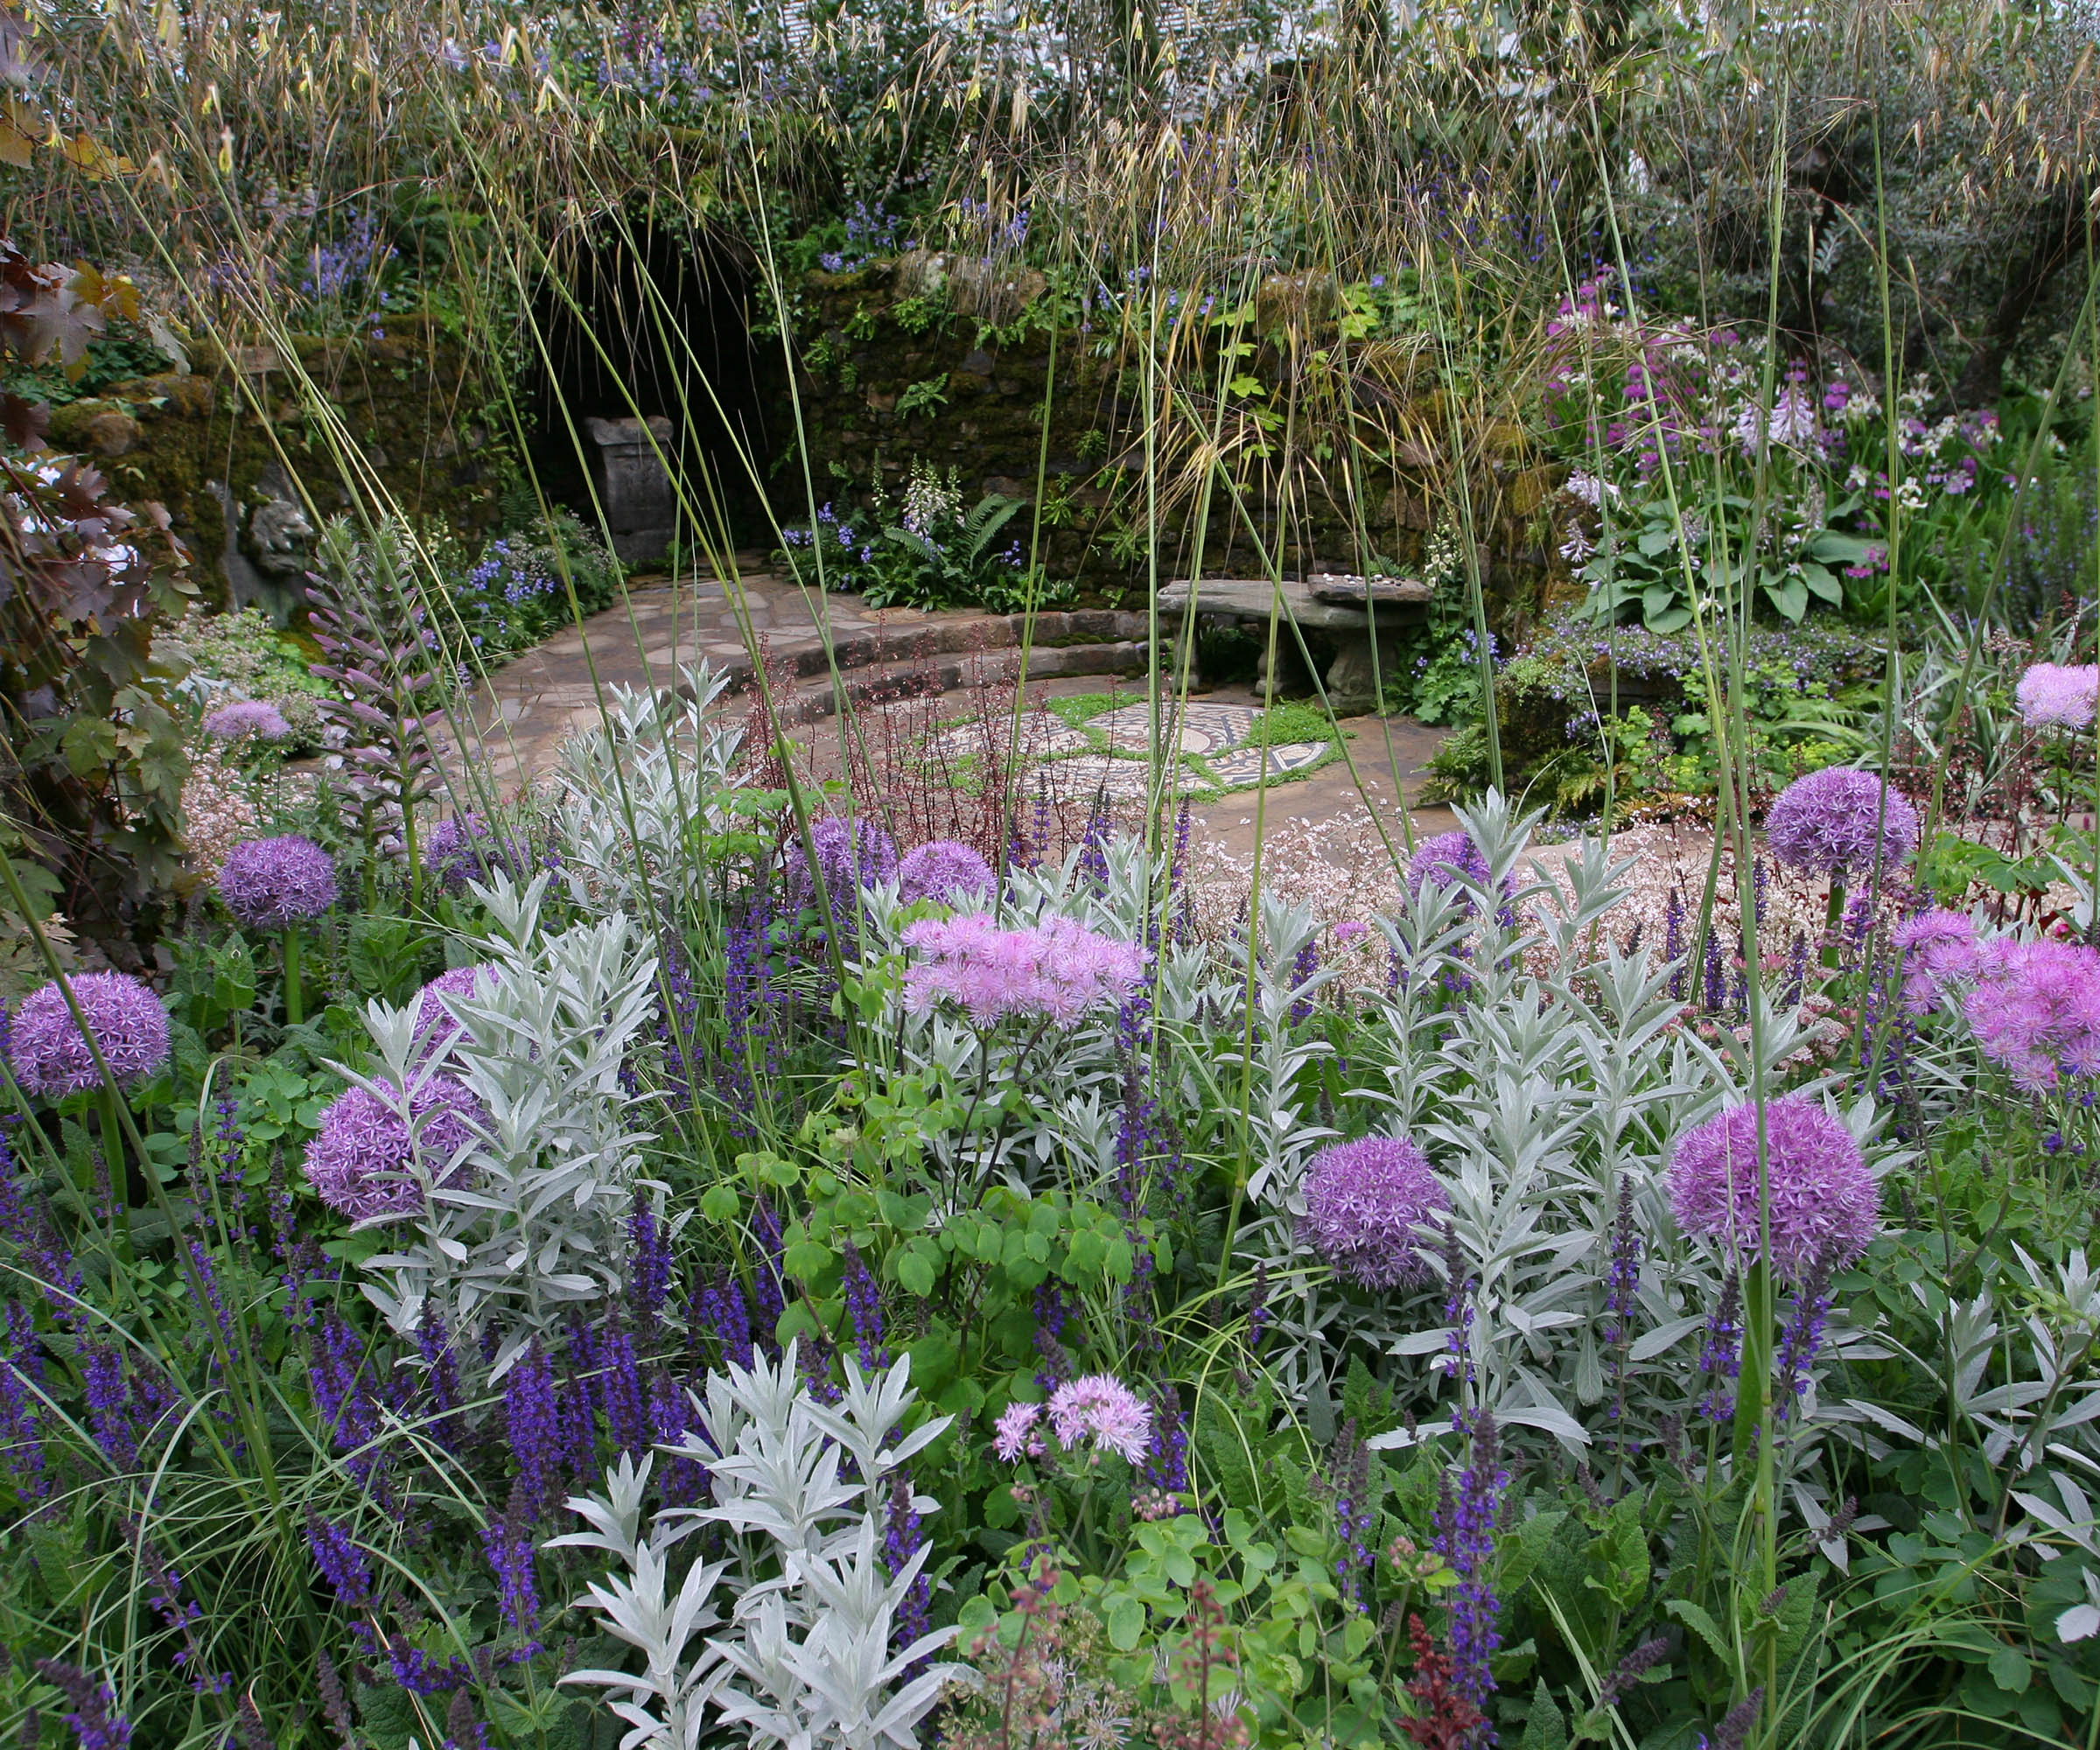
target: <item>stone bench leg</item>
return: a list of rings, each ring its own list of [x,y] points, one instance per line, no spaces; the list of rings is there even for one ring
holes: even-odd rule
[[[1396,675],[1398,659],[1397,639],[1382,633],[1376,640],[1376,667],[1374,670],[1372,637],[1367,634],[1335,634],[1337,652],[1326,676],[1328,704],[1337,716],[1374,713],[1382,709],[1379,684]]]

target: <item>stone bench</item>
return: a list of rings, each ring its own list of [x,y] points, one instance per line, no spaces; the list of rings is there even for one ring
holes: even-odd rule
[[[1303,580],[1208,578],[1172,581],[1158,592],[1158,607],[1162,617],[1182,618],[1189,612],[1192,593],[1198,619],[1266,625],[1280,600],[1283,617],[1334,649],[1325,683],[1327,702],[1338,716],[1377,710],[1381,704],[1374,676],[1393,674],[1398,657],[1395,635],[1404,625],[1421,620],[1431,598],[1431,586],[1418,579],[1317,573]],[[1284,649],[1296,651],[1287,626],[1280,632]],[[1256,682],[1267,683],[1265,649]],[[1374,668],[1374,614],[1376,626]]]

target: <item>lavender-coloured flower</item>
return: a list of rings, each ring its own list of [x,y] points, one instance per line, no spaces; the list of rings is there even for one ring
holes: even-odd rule
[[[418,1060],[438,1053],[457,1038],[472,1044],[472,1035],[452,1011],[446,998],[486,999],[499,985],[501,975],[493,964],[482,963],[450,969],[428,981],[419,991],[414,1032]]]
[[[2076,729],[2092,725],[2100,700],[2100,665],[2068,666],[2045,662],[2033,665],[2023,674],[2015,690],[2016,702],[2023,720],[2033,727],[2058,726]]]
[[[1050,1398],[1046,1411],[1060,1444],[1068,1451],[1086,1440],[1098,1452],[1113,1452],[1136,1466],[1144,1461],[1152,1419],[1151,1407],[1113,1376],[1095,1374],[1060,1385]]]
[[[319,917],[334,906],[340,894],[334,859],[319,845],[299,834],[242,842],[228,852],[218,878],[218,891],[228,914],[241,925],[256,930],[278,930]]]
[[[168,1013],[145,984],[128,975],[114,971],[75,976],[69,982],[93,1036],[119,1086],[130,1085],[150,1075],[168,1061],[172,1046]],[[63,990],[55,981],[41,987],[24,1000],[14,1014],[7,1041],[8,1058],[16,1080],[26,1093],[52,1100],[99,1086],[100,1078],[89,1045],[76,1025]]]
[[[51,1658],[38,1658],[34,1664],[35,1672],[62,1692],[70,1709],[62,1716],[75,1734],[80,1750],[119,1750],[131,1742],[132,1726],[118,1710],[116,1690],[109,1684],[97,1680],[78,1667]]]
[[[1425,1278],[1430,1271],[1417,1229],[1449,1204],[1447,1197],[1418,1145],[1404,1138],[1372,1137],[1322,1149],[1307,1166],[1303,1186],[1306,1208],[1298,1233],[1346,1281],[1373,1290],[1389,1289]]]
[[[1871,1242],[1878,1224],[1878,1191],[1858,1143],[1845,1125],[1809,1098],[1788,1096],[1764,1102],[1772,1266],[1784,1279],[1801,1281],[1822,1257],[1839,1267],[1858,1256]],[[1682,1135],[1676,1144],[1668,1175],[1671,1199],[1679,1228],[1743,1256],[1755,1256],[1760,1242],[1757,1105],[1747,1102],[1728,1109]]]
[[[935,840],[919,845],[903,857],[897,868],[900,896],[906,903],[928,899],[952,906],[970,899],[988,898],[996,891],[996,878],[988,862],[974,848],[956,840]]]
[[[1452,1491],[1447,1480],[1434,1544],[1459,1577],[1451,1599],[1451,1640],[1460,1690],[1477,1704],[1495,1687],[1490,1660],[1500,1645],[1499,1602],[1493,1589],[1496,1513],[1508,1473],[1500,1464],[1498,1431],[1491,1414],[1484,1410],[1457,1418],[1460,1432],[1471,1437],[1471,1460]]]
[[[906,927],[902,941],[921,956],[906,973],[906,1006],[922,1012],[942,997],[958,1003],[981,1025],[1013,1016],[1041,1015],[1068,1026],[1098,1003],[1123,1001],[1135,990],[1143,974],[1145,955],[1139,945],[1111,938],[1061,917],[1031,929],[1001,930],[988,914],[976,913],[942,920],[925,920]]]
[[[1877,775],[1852,767],[1831,767],[1796,779],[1771,804],[1765,820],[1766,845],[1779,863],[1800,873],[1838,880],[1871,869],[1881,859],[1897,864],[1907,859],[1918,844],[1920,821],[1911,803]]]
[[[498,871],[516,874],[521,860],[480,815],[469,810],[440,821],[431,829],[424,844],[424,860],[426,872],[447,892],[461,892],[470,881],[487,881]]]
[[[2053,1089],[2062,1077],[2100,1074],[2100,952],[2082,945],[2046,939],[2023,942],[2002,940],[1990,943],[1979,952],[1980,977],[1964,1004],[1970,1026],[1984,1054],[2005,1067],[2020,1087],[2032,1092]]]
[[[369,1561],[347,1526],[322,1517],[309,1506],[306,1519],[307,1537],[318,1571],[345,1607],[354,1611],[361,1610],[372,1600],[373,1576]]]
[[[898,872],[898,855],[892,837],[877,823],[864,818],[846,819],[823,815],[809,821],[809,842],[815,851],[816,871],[830,906],[842,918],[852,915],[858,889],[886,879]],[[813,877],[799,836],[790,842],[783,868],[793,909],[817,905],[817,882]]]
[[[229,744],[252,736],[266,742],[285,741],[292,733],[291,727],[277,705],[265,701],[244,699],[221,705],[206,716],[202,724],[206,732]]]
[[[544,1512],[559,1499],[564,1458],[559,1411],[551,1363],[537,1340],[512,1368],[505,1382],[505,1410],[511,1452],[521,1469],[517,1487],[533,1512]]]
[[[1902,920],[1891,934],[1892,947],[1903,956],[1905,1007],[1914,1013],[1925,1013],[1939,1002],[1945,982],[1974,977],[1984,957],[1973,920],[1965,914],[1943,907],[1934,907]]]
[[[1492,882],[1492,873],[1481,852],[1467,832],[1460,829],[1424,838],[1417,849],[1408,865],[1407,882],[1410,893],[1419,892],[1424,883],[1440,890],[1450,888],[1462,878],[1485,889]]]
[[[334,1209],[358,1221],[413,1213],[421,1207],[422,1191],[411,1170],[412,1158],[448,1186],[466,1182],[472,1163],[460,1153],[475,1138],[475,1124],[484,1116],[478,1099],[457,1079],[438,1075],[424,1078],[411,1089],[408,1106],[415,1125],[415,1138],[393,1103],[360,1087],[348,1088],[323,1111],[318,1133],[305,1151],[304,1173],[318,1195]],[[382,1080],[377,1084],[395,1095],[393,1085]]]
[[[1042,1406],[1033,1403],[1014,1402],[995,1421],[994,1454],[1003,1462],[1015,1463],[1024,1455],[1039,1456],[1044,1448],[1035,1427],[1042,1413]]]

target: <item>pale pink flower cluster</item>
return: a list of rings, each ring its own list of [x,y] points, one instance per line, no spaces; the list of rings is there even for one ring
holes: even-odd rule
[[[2054,1089],[2062,1076],[2082,1077],[2100,1074],[2100,953],[2082,944],[2044,939],[2027,942],[1995,941],[1984,946],[1978,982],[1965,1000],[1964,1013],[1984,1054],[2006,1068],[2017,1086],[2034,1093]]]
[[[1096,1452],[1113,1452],[1134,1466],[1144,1460],[1152,1432],[1152,1408],[1113,1376],[1095,1374],[1058,1385],[1046,1406],[1017,1402],[1010,1406],[995,1423],[994,1452],[1002,1461],[1012,1463],[1025,1456],[1040,1456],[1046,1449],[1038,1424],[1046,1414],[1060,1446],[1069,1452],[1086,1443]]]
[[[906,928],[902,941],[921,956],[906,974],[906,1001],[914,1012],[924,1012],[943,997],[960,1004],[980,1025],[1013,1015],[1040,1015],[1068,1025],[1099,1002],[1120,1002],[1136,989],[1144,973],[1144,950],[1138,944],[1116,940],[1062,918],[1026,929],[1000,929],[989,914],[975,913],[948,919],[920,920]]]
[[[2093,724],[2100,700],[2100,665],[2067,666],[2044,662],[2029,667],[2017,684],[2015,696],[2022,718],[2031,727],[2056,726],[2082,729]]]

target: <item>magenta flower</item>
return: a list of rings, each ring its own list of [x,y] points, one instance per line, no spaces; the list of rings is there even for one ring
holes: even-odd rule
[[[1042,1439],[1035,1431],[1042,1406],[1032,1403],[1014,1402],[996,1419],[994,1449],[996,1456],[1003,1462],[1016,1463],[1024,1456],[1040,1456],[1043,1450]]]
[[[1406,1138],[1373,1137],[1325,1147],[1312,1158],[1303,1180],[1306,1208],[1298,1232],[1344,1280],[1371,1290],[1388,1290],[1423,1278],[1428,1271],[1417,1230],[1421,1223],[1448,1207],[1448,1198],[1419,1148]]]
[[[276,704],[246,698],[224,704],[206,715],[202,724],[206,731],[216,738],[231,743],[252,736],[265,741],[280,741],[289,738],[293,731]]]
[[[2021,1088],[2036,1092],[2054,1088],[2061,1077],[2100,1074],[2100,952],[2082,945],[2042,939],[2026,942],[1998,941],[1980,949],[1981,977],[1967,998],[1964,1012],[1984,1054],[2006,1068]]]
[[[1425,882],[1439,889],[1449,889],[1462,877],[1484,888],[1490,884],[1491,872],[1483,856],[1467,832],[1459,830],[1431,836],[1420,843],[1409,864],[1407,878],[1410,893],[1418,892]]]
[[[444,998],[486,998],[499,984],[500,976],[494,966],[484,963],[452,968],[425,983],[419,994],[414,1031],[418,1060],[441,1050],[457,1036],[472,1044],[472,1038],[444,1002]]]
[[[1052,1394],[1047,1408],[1053,1429],[1061,1446],[1070,1451],[1086,1440],[1097,1451],[1114,1452],[1133,1465],[1143,1462],[1151,1432],[1152,1409],[1113,1376],[1097,1374],[1062,1383]]]
[[[1809,1098],[1796,1096],[1768,1101],[1764,1107],[1773,1270],[1786,1280],[1800,1282],[1819,1260],[1836,1269],[1863,1253],[1878,1227],[1878,1190],[1858,1144],[1845,1125]],[[1680,1136],[1674,1148],[1668,1177],[1672,1206],[1680,1228],[1742,1257],[1757,1254],[1760,1238],[1756,1104],[1749,1102],[1730,1108]]]
[[[1904,919],[1892,933],[1893,946],[1903,956],[1905,1007],[1913,1013],[1925,1014],[1939,1001],[1945,981],[1974,977],[1984,962],[1984,949],[1978,941],[1974,922],[1965,914],[1943,907],[1936,907]]]
[[[925,1012],[941,997],[958,1002],[981,1026],[1010,1016],[1040,1015],[1067,1026],[1098,1003],[1123,1000],[1135,990],[1144,973],[1144,952],[1138,945],[1111,938],[1060,917],[1031,929],[1000,930],[989,914],[975,913],[944,920],[922,920],[906,928],[902,940],[923,956],[906,974],[906,1004],[915,1012]]]
[[[1851,767],[1831,767],[1796,779],[1771,804],[1765,819],[1766,843],[1777,862],[1801,873],[1839,880],[1872,867],[1881,858],[1900,864],[1918,844],[1919,818],[1909,802],[1875,774]]]
[[[904,856],[897,868],[900,900],[906,903],[927,899],[953,906],[970,898],[989,898],[996,890],[996,878],[988,862],[972,847],[956,841],[935,840],[920,845]]]
[[[150,1076],[168,1061],[172,1049],[168,1013],[147,985],[128,975],[113,971],[75,976],[68,982],[116,1082],[124,1087]],[[8,1059],[15,1078],[25,1093],[53,1100],[100,1086],[101,1079],[87,1040],[82,1037],[60,985],[52,981],[30,994],[16,1011],[7,1040]]]
[[[449,1165],[475,1137],[474,1124],[483,1115],[480,1103],[462,1082],[443,1075],[429,1077],[411,1089],[409,1104],[416,1126],[412,1153],[410,1130],[393,1104],[361,1087],[350,1088],[324,1110],[317,1135],[307,1146],[304,1171],[317,1194],[332,1208],[356,1220],[414,1213],[422,1208],[422,1189],[411,1172],[412,1158],[446,1185],[463,1184],[472,1172],[468,1158]],[[393,1084],[381,1082],[392,1095]]]
[[[319,917],[335,904],[339,895],[336,867],[332,857],[314,842],[298,834],[247,841],[234,846],[226,858],[218,879],[219,894],[228,913],[243,927],[259,930],[278,930]]]
[[[2096,704],[2100,704],[2100,666],[2067,666],[2045,662],[2030,666],[2016,685],[2015,698],[2023,719],[2032,727],[2059,726],[2075,729],[2090,726],[2095,722]]]

